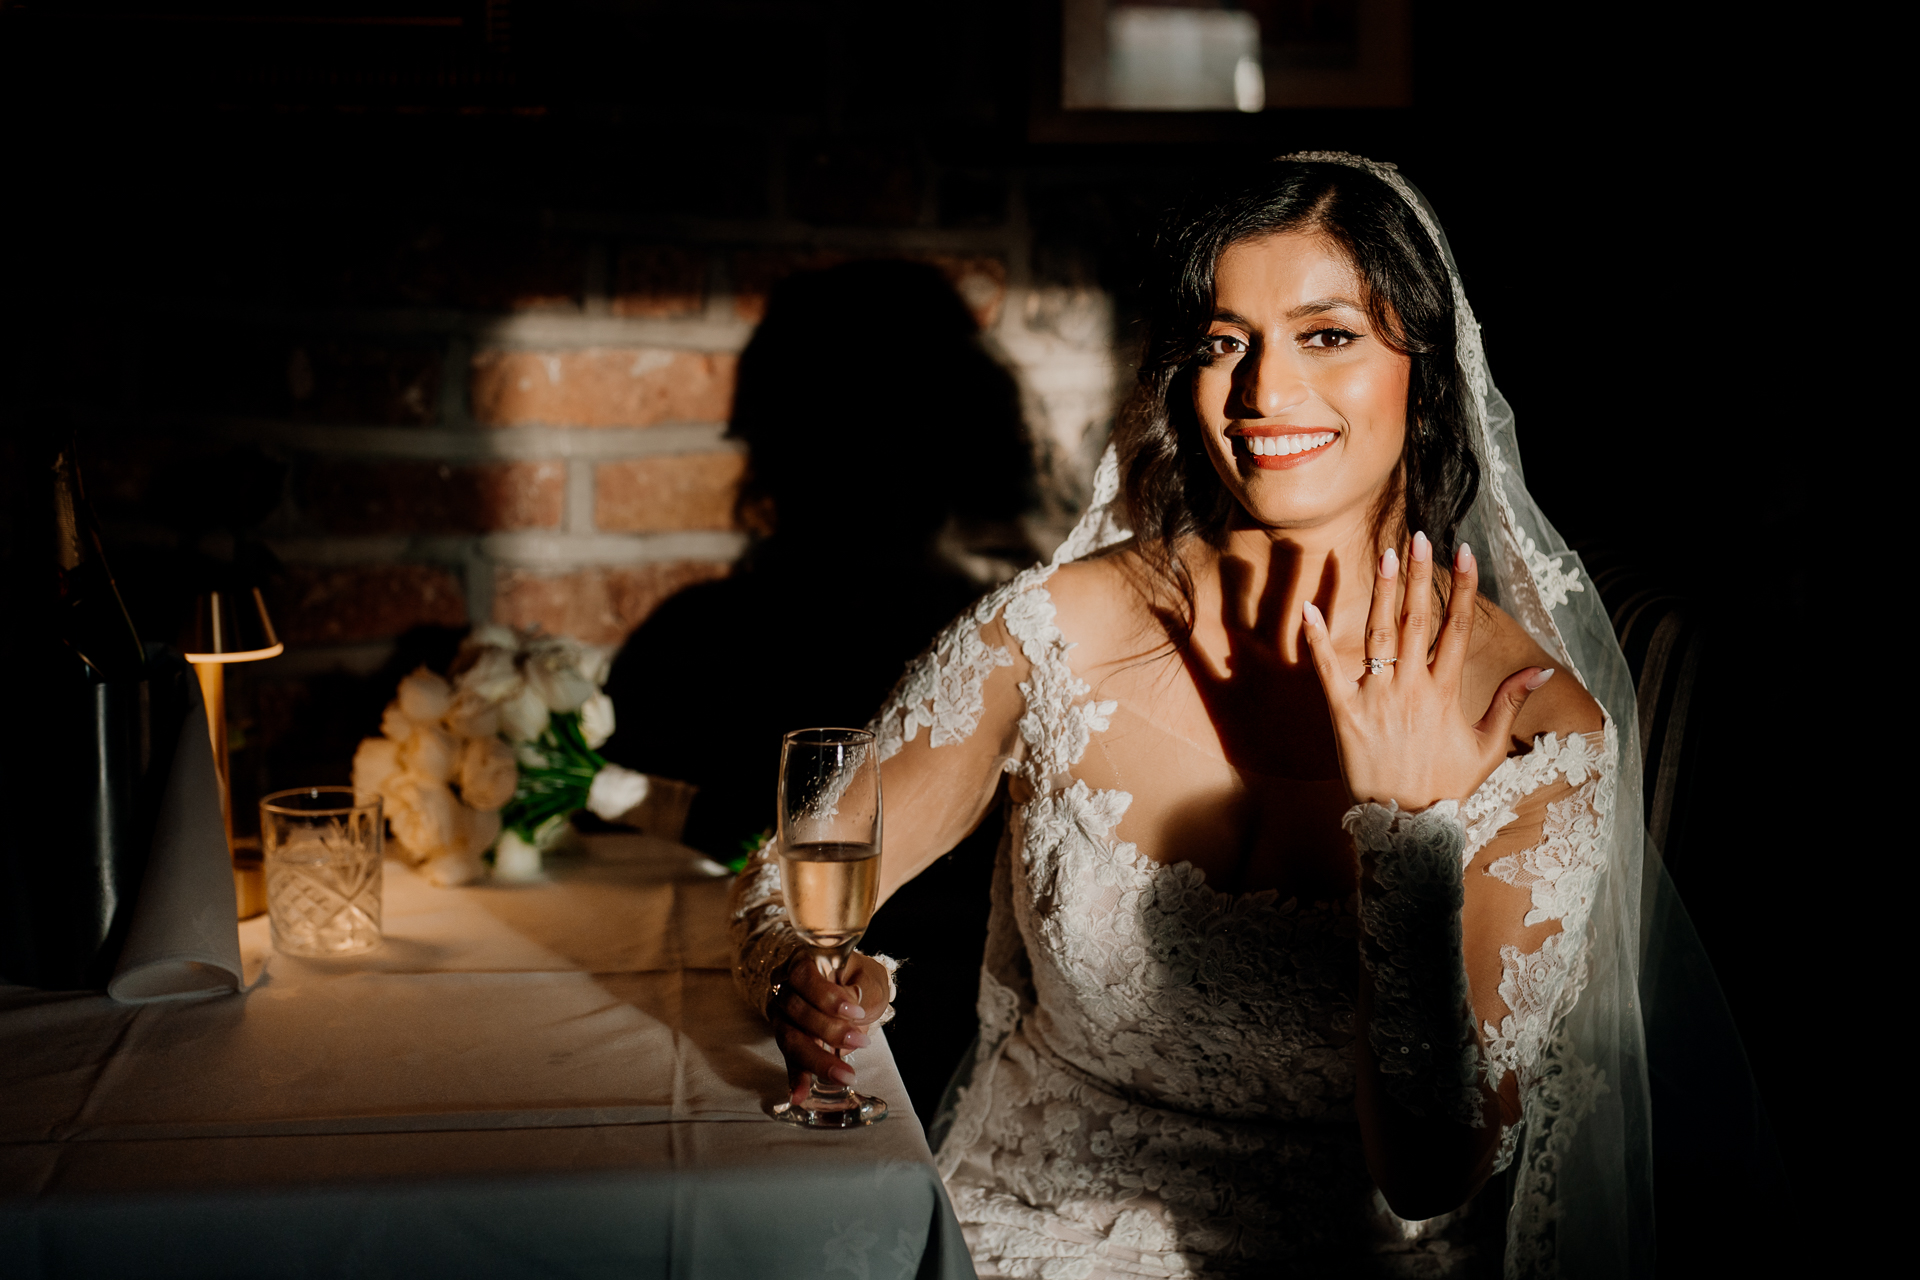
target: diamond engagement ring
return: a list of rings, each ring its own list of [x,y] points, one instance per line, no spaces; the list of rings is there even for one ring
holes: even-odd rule
[[[1367,670],[1365,674],[1377,676],[1387,674],[1389,668],[1397,662],[1397,658],[1386,658],[1370,657],[1365,660]]]

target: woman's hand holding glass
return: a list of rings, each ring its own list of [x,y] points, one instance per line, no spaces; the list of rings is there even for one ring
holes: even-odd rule
[[[1456,554],[1444,617],[1438,616],[1431,544],[1423,533],[1413,535],[1403,595],[1396,588],[1400,567],[1395,550],[1388,549],[1377,564],[1365,638],[1365,661],[1358,676],[1342,668],[1322,612],[1310,601],[1304,607],[1304,632],[1331,712],[1343,774],[1355,802],[1396,803],[1404,810],[1421,810],[1443,799],[1462,799],[1479,787],[1507,755],[1514,723],[1527,699],[1553,675],[1552,668],[1524,667],[1503,679],[1478,723],[1469,723],[1460,710],[1461,688],[1472,641],[1478,575],[1476,562],[1465,543]]]
[[[838,983],[822,971],[811,953],[801,953],[790,963],[766,1011],[787,1064],[793,1104],[804,1105],[815,1082],[852,1086],[856,1081],[855,1068],[839,1055],[869,1045],[869,1030],[886,1014],[890,981],[885,968],[869,956],[856,952],[850,955]]]
[[[867,1043],[866,1027],[882,1012],[890,988],[884,969],[854,950],[877,904],[882,812],[877,746],[870,730],[825,728],[791,732],[783,740],[779,782],[777,847],[787,919],[809,951],[790,963],[782,987],[770,1005],[794,1090],[792,1100],[775,1108],[776,1119],[813,1128],[850,1128],[884,1119],[888,1103],[852,1091],[854,1073],[844,1054]]]

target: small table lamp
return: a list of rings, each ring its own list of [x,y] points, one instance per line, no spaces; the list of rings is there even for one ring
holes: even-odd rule
[[[248,592],[213,591],[201,595],[196,602],[194,645],[184,656],[194,668],[202,689],[219,786],[224,829],[233,867],[238,916],[243,920],[264,912],[267,907],[262,860],[258,845],[243,851],[236,846],[233,827],[224,687],[225,664],[262,660],[279,655],[284,647],[277,637],[258,587]]]

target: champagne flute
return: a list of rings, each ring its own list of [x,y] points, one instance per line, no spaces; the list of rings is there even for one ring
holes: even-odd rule
[[[882,814],[877,750],[873,733],[861,729],[819,728],[789,732],[783,739],[779,781],[778,853],[789,920],[808,947],[820,972],[837,984],[874,911],[878,888]],[[784,1103],[775,1108],[776,1119],[806,1127],[840,1129],[872,1124],[887,1115],[888,1103],[816,1077],[804,1104]]]

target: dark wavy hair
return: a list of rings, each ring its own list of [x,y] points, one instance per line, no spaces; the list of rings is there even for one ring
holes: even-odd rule
[[[1176,549],[1191,536],[1222,546],[1239,504],[1214,471],[1192,403],[1192,377],[1208,358],[1206,341],[1214,307],[1214,271],[1220,255],[1233,244],[1286,232],[1319,232],[1345,249],[1365,283],[1368,316],[1381,340],[1411,358],[1407,435],[1400,467],[1375,519],[1377,535],[1398,544],[1413,530],[1425,530],[1442,565],[1453,555],[1457,530],[1479,490],[1480,466],[1471,446],[1467,388],[1456,358],[1456,312],[1445,256],[1405,199],[1373,173],[1338,163],[1280,160],[1236,178],[1169,215],[1156,235],[1147,287],[1147,337],[1137,386],[1115,430],[1123,498],[1138,550],[1152,569],[1186,601],[1190,621],[1193,589]]]

